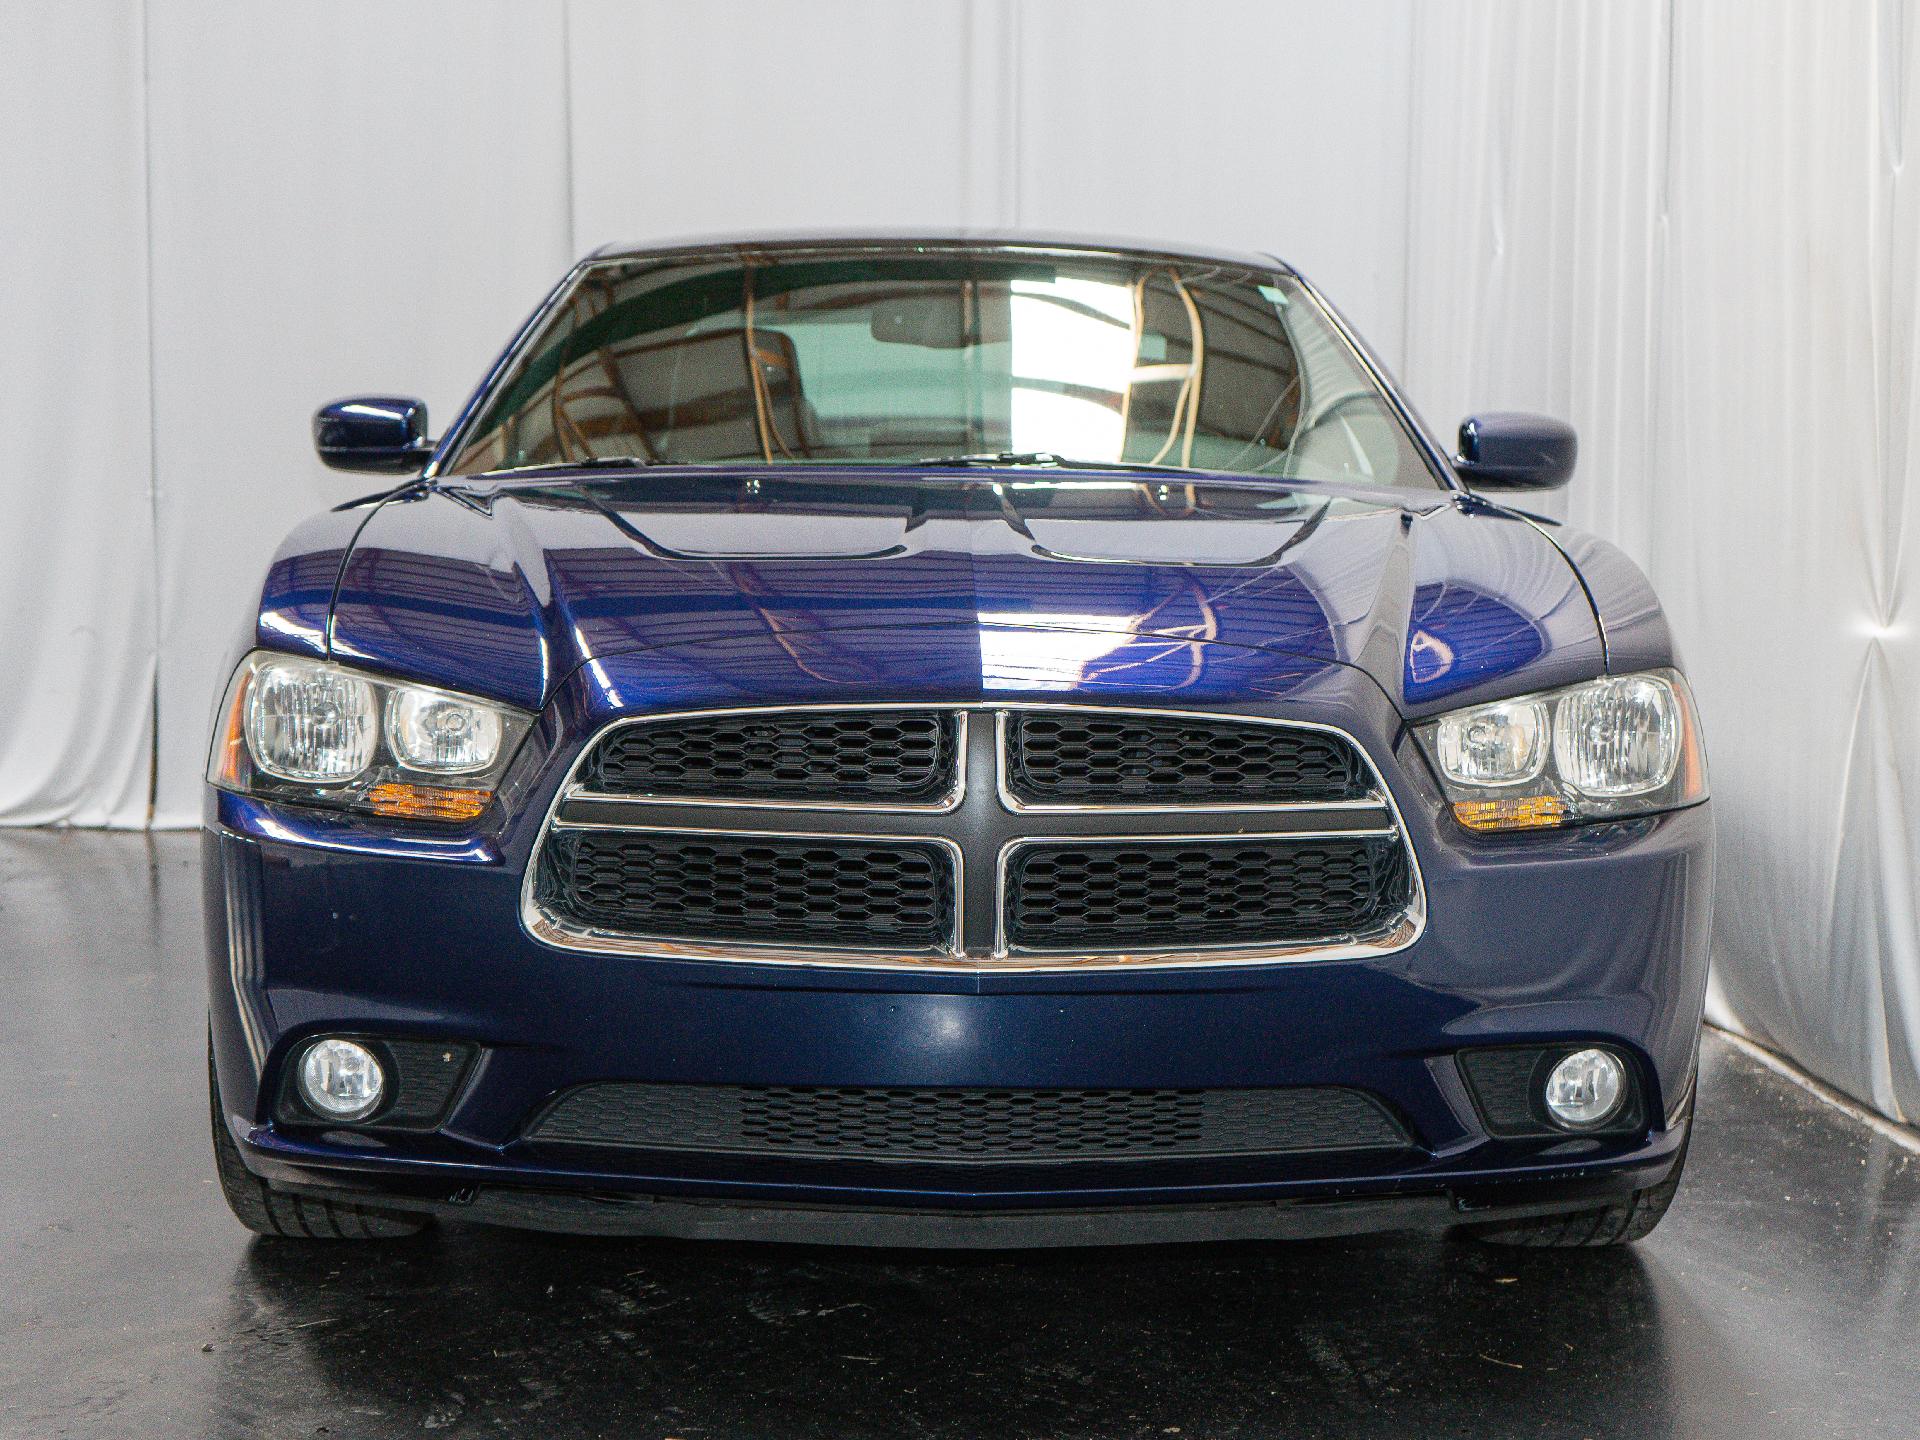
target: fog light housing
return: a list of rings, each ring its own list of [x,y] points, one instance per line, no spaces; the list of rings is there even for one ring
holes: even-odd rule
[[[350,1122],[366,1119],[378,1109],[385,1095],[386,1083],[382,1065],[370,1049],[354,1041],[337,1038],[324,1038],[309,1045],[301,1058],[298,1075],[298,1088],[302,1100],[315,1114],[331,1120]]]
[[[1567,1055],[1554,1066],[1544,1084],[1542,1098],[1546,1111],[1556,1123],[1572,1130],[1589,1130],[1603,1125],[1617,1116],[1627,1096],[1626,1075],[1621,1061],[1608,1050],[1587,1047]]]

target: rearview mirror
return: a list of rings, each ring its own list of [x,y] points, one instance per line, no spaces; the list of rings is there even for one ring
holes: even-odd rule
[[[1575,467],[1578,448],[1575,431],[1562,421],[1534,414],[1501,412],[1472,416],[1461,423],[1454,469],[1469,486],[1478,489],[1557,489],[1567,484]]]
[[[963,348],[969,341],[962,293],[957,290],[910,294],[875,302],[869,317],[870,336],[875,342],[939,349]]]
[[[313,420],[314,443],[320,458],[329,467],[342,470],[410,474],[422,470],[435,445],[428,437],[428,412],[424,401],[403,397],[367,396],[337,400],[317,410]]]

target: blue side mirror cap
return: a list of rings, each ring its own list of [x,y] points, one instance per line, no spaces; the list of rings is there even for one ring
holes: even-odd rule
[[[1566,423],[1546,416],[1511,412],[1494,412],[1469,417],[1459,426],[1459,444],[1453,468],[1470,487],[1481,489],[1558,489],[1568,482],[1576,465],[1578,446],[1576,432]]]
[[[320,408],[313,417],[314,444],[322,462],[334,469],[402,474],[421,471],[435,446],[428,436],[428,412],[424,401],[408,397],[364,396],[338,400]]]

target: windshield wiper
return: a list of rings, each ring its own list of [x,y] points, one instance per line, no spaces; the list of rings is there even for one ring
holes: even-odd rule
[[[482,473],[489,475],[512,476],[556,471],[604,468],[643,468],[662,463],[642,456],[597,456],[574,460],[543,462],[538,464],[503,467]]]
[[[1185,472],[1187,467],[1170,466],[1138,461],[1077,459],[1049,451],[991,452],[919,458],[909,462],[917,468],[1007,468],[1040,467],[1076,470],[1116,470],[1164,474]]]
[[[880,465],[902,464],[917,468],[1045,468],[1084,471],[1117,471],[1168,474],[1194,473],[1191,468],[1138,461],[1081,459],[1039,450],[1024,452],[984,452],[935,457],[918,457],[895,462],[876,462]],[[582,459],[503,467],[482,474],[505,477],[566,471],[614,468],[631,469],[658,467],[705,469],[772,468],[754,457],[704,461],[664,461],[636,455],[587,457]],[[859,461],[837,462],[859,466]],[[835,461],[822,461],[830,469]]]

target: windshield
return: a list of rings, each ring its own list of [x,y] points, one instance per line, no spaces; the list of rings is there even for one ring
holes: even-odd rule
[[[644,257],[589,266],[495,388],[446,472],[457,474],[622,458],[652,464],[914,464],[964,457],[1009,463],[1123,464],[1432,488],[1436,483],[1386,398],[1308,293],[1287,275],[1217,263],[1126,254],[904,245]]]

